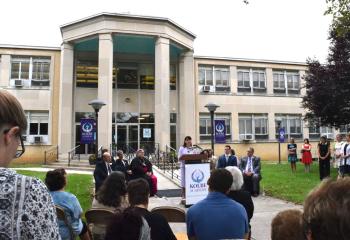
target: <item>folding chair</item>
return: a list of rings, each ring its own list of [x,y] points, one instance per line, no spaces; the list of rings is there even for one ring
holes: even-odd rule
[[[63,208],[57,205],[55,205],[57,217],[59,221],[60,220],[63,221],[69,230],[70,235],[70,239],[73,240],[75,239],[75,237],[71,224],[69,222],[65,212]]]
[[[115,213],[112,211],[104,209],[97,209],[94,208],[87,211],[86,211],[85,215],[88,227],[90,231],[92,239],[97,240],[101,240],[105,238],[106,231],[108,226],[112,219]]]
[[[177,207],[165,206],[159,206],[161,207],[156,207],[151,210],[152,213],[156,213],[163,216],[168,222],[186,222],[186,215],[185,210],[182,209]]]

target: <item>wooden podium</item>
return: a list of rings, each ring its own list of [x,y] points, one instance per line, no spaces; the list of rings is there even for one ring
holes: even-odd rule
[[[185,161],[185,164],[193,164],[207,162],[208,160],[208,158],[206,154],[185,154],[181,156],[179,160],[184,161]]]

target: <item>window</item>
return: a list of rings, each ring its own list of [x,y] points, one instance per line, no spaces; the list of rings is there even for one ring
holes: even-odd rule
[[[334,131],[332,130],[335,130],[331,127],[320,127],[320,132],[321,136],[326,136],[328,138],[333,139],[334,137]]]
[[[170,64],[170,90],[176,90],[176,77],[177,79],[176,65],[174,64]]]
[[[240,140],[251,140],[255,139],[257,140],[264,139],[268,139],[268,119],[267,114],[239,114],[239,136]]]
[[[205,113],[200,113],[200,124],[199,122],[200,127],[199,132],[200,130],[200,141],[205,142],[207,142],[211,140],[211,131],[212,133],[210,115]],[[218,113],[214,115],[214,120],[223,120],[225,121],[226,131],[226,139],[227,141],[231,141],[231,115],[228,113]]]
[[[265,69],[260,69],[244,68],[240,68],[237,70],[238,86],[238,92],[249,92],[253,93],[266,92],[266,78]]]
[[[300,94],[300,77],[299,72],[295,71],[284,71],[274,70],[273,73],[273,77],[274,93],[293,94]]]
[[[309,126],[309,138],[312,139],[319,139],[320,137],[320,127],[315,125],[316,124],[313,124]]]
[[[117,68],[117,88],[126,89],[138,89],[137,70],[137,68],[134,69],[125,67],[121,68]]]
[[[76,86],[78,87],[93,88],[97,88],[98,86],[98,66],[97,62],[89,61],[78,61],[75,69],[76,71]],[[115,74],[114,71],[113,74]]]
[[[11,67],[10,86],[25,87],[29,87],[33,86],[38,87],[42,86],[47,87],[50,83],[50,65],[51,61],[50,57],[41,57],[19,56],[12,56],[11,61]]]
[[[177,141],[176,130],[177,114],[175,113],[170,113],[170,145],[173,149],[177,149]]]
[[[276,134],[276,138],[278,138],[279,129],[278,128],[278,124],[276,120],[277,118],[281,118],[282,122],[281,123],[280,128],[284,128],[285,132],[285,139],[288,138],[292,137],[295,138],[302,138],[302,116],[298,114],[299,115],[293,115],[285,114],[281,115],[277,114],[276,116],[275,114],[275,125],[276,129],[275,130]]]
[[[206,85],[211,86],[213,87],[211,91],[220,92],[230,92],[229,69],[228,67],[214,66],[208,66],[200,65],[199,68],[199,85]]]
[[[29,128],[26,131],[25,136],[26,142],[31,143],[48,143],[49,127],[49,113],[47,112],[31,111],[29,111],[25,113],[27,118]]]
[[[350,124],[345,124],[347,125],[341,125],[339,129],[339,135],[340,133],[343,138],[347,135],[346,134],[350,132]]]

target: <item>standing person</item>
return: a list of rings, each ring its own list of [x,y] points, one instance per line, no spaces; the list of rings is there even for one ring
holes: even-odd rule
[[[320,143],[318,145],[318,150],[319,166],[320,180],[322,180],[330,176],[330,145],[327,141],[327,140],[326,136],[322,136],[320,139]]]
[[[110,156],[109,152],[104,152],[102,156],[102,160],[97,162],[96,163],[95,169],[94,171],[95,187],[95,193],[97,192],[104,181],[112,172],[112,169],[110,165],[111,161],[111,154]]]
[[[192,154],[194,153],[192,149],[192,139],[190,136],[186,136],[183,144],[179,149],[178,154],[178,158],[180,162],[180,169],[181,185],[182,191],[181,195],[182,199],[181,202],[184,202],[185,200],[185,161],[180,160],[181,156],[187,154]],[[208,153],[209,155],[209,152]]]
[[[0,204],[1,208],[0,221],[0,239],[60,239],[55,208],[54,204],[45,184],[36,178],[25,176],[17,173],[13,170],[9,169],[8,166],[13,159],[22,156],[25,151],[25,147],[23,143],[22,134],[27,128],[27,121],[22,106],[16,98],[8,92],[4,90],[0,90],[0,183],[1,195]]]
[[[224,168],[228,166],[237,166],[237,160],[236,156],[232,155],[231,154],[232,148],[228,145],[225,146],[224,154],[219,157],[218,161],[217,168]]]
[[[90,239],[86,223],[81,220],[81,216],[83,211],[79,202],[76,196],[68,192],[64,191],[67,184],[67,180],[66,173],[65,169],[61,168],[50,171],[48,171],[45,178],[45,182],[49,190],[55,204],[63,208],[66,215],[68,219],[68,223],[71,227],[75,236],[79,236],[80,239],[86,240]],[[71,240],[69,229],[64,221],[59,221],[59,230],[62,240]]]
[[[231,199],[225,195],[229,193],[233,180],[231,173],[225,169],[214,169],[212,172],[208,180],[209,192],[206,198],[200,201],[189,208],[187,212],[186,221],[188,239],[206,240],[227,239],[245,239],[248,235],[249,229],[247,215],[246,211],[242,205]]]
[[[341,160],[339,170],[339,178],[343,178],[345,175],[349,175],[350,173],[350,134],[349,132],[346,136],[346,138],[347,142],[342,145],[341,154]]]
[[[312,163],[312,158],[311,149],[312,147],[310,143],[309,144],[309,139],[305,138],[304,140],[304,144],[302,146],[302,151],[301,149],[302,157],[302,162],[305,166],[305,172],[309,173],[310,171],[310,166]]]
[[[333,167],[337,169],[338,174],[338,178],[341,178],[342,176],[340,166],[342,162],[342,149],[344,142],[343,143],[341,134],[337,134],[336,136],[336,140],[334,144],[333,150],[334,154],[334,158]]]
[[[297,145],[295,143],[294,138],[290,138],[290,142],[287,146],[288,152],[288,161],[289,163],[290,161],[291,167],[292,172],[296,172],[297,153]]]

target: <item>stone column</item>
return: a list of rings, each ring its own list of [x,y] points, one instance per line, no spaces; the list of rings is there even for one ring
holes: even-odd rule
[[[269,95],[273,95],[273,73],[272,68],[266,68],[266,82],[267,94]]]
[[[113,52],[113,41],[112,34],[109,33],[105,34],[99,34],[99,45],[98,68],[98,98],[105,101],[108,105],[103,106],[99,112],[98,127],[98,147],[102,146],[105,148],[109,149],[112,142],[112,116],[113,110],[112,106],[113,100]]]
[[[276,141],[276,134],[275,130],[276,126],[275,121],[275,117],[274,113],[268,113],[268,128],[269,140],[272,141]]]
[[[196,110],[195,97],[197,94],[195,87],[194,72],[194,62],[193,51],[189,51],[181,55],[179,65],[179,113],[179,120],[180,126],[178,131],[180,139],[179,143],[182,144],[185,136],[192,136],[192,143],[199,143],[196,132],[200,132],[195,130],[198,129],[199,123],[198,115],[196,114]]]
[[[61,62],[60,77],[59,110],[59,149],[61,154],[66,155],[68,154],[68,151],[74,147],[73,138],[74,116],[73,92],[74,88],[74,46],[69,43],[63,43],[61,46]]]
[[[155,44],[155,143],[159,143],[160,150],[165,150],[165,146],[170,144],[170,101],[169,97],[170,93],[170,56],[169,39],[158,37]]]
[[[239,115],[236,109],[233,113],[232,111],[232,118],[231,123],[233,134],[232,132],[233,136],[232,139],[233,141],[237,141],[241,140],[239,138]]]
[[[0,65],[0,87],[8,87],[10,84],[10,78],[11,60],[11,56],[9,55],[1,55],[0,60],[1,58]]]
[[[230,81],[231,91],[233,94],[237,94],[238,81],[237,76],[237,67],[235,66],[230,66]]]

